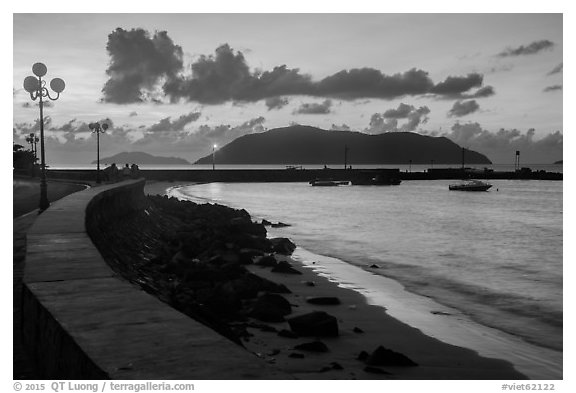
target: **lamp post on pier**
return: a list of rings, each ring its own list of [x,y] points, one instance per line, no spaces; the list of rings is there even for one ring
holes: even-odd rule
[[[65,88],[65,82],[60,78],[53,78],[50,83],[50,88],[57,94],[54,98],[50,96],[49,90],[45,86],[47,82],[41,78],[47,73],[47,67],[42,63],[34,63],[32,70],[35,76],[27,76],[24,80],[24,89],[30,94],[30,98],[34,101],[39,99],[40,121],[41,162],[40,202],[39,207],[41,213],[50,206],[47,195],[46,170],[44,135],[43,106],[43,98],[47,98],[53,101],[57,100],[60,94]]]
[[[92,133],[96,133],[97,139],[97,168],[96,183],[99,184],[101,183],[100,175],[99,148],[99,137],[100,133],[105,133],[108,128],[108,124],[106,123],[101,124],[98,122],[94,122],[96,123],[90,123],[88,126]]]

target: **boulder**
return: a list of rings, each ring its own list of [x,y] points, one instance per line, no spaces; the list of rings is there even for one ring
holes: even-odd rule
[[[402,354],[386,348],[379,346],[366,360],[366,364],[370,366],[383,366],[406,367],[412,367],[419,365],[413,361],[406,356]]]
[[[339,336],[337,319],[334,317],[324,312],[317,311],[292,318],[288,320],[289,325],[292,331],[301,336],[316,336],[321,337],[324,336],[331,337]]]
[[[290,239],[286,238],[274,238],[269,240],[272,246],[273,251],[283,255],[291,255],[295,249],[297,247],[296,246]]]
[[[311,304],[318,305],[337,305],[341,304],[339,298],[335,297],[311,297],[306,299],[306,302]]]
[[[281,222],[277,222],[279,223],[270,223],[271,227],[276,228],[288,227],[292,225]]]
[[[290,314],[292,311],[289,303],[282,295],[266,293],[258,297],[248,315],[256,319],[266,322],[280,322],[284,321],[284,316]]]
[[[273,267],[277,266],[278,263],[274,257],[275,256],[270,255],[266,255],[261,258],[255,262],[256,265],[261,266],[269,267]]]
[[[312,341],[314,342],[310,342],[301,344],[295,346],[294,349],[305,351],[314,352],[321,352],[321,353],[329,351],[328,347],[323,342],[319,341]]]
[[[277,265],[270,271],[277,273],[291,274],[300,275],[303,273],[292,267],[289,263],[284,261],[281,261],[277,263]]]

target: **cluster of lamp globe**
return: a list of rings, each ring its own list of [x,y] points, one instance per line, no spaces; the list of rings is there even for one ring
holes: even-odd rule
[[[30,94],[30,98],[34,101],[39,98],[40,118],[40,131],[41,153],[41,171],[40,194],[40,203],[39,208],[41,212],[48,208],[50,204],[47,196],[46,167],[44,143],[44,132],[43,109],[43,98],[47,98],[53,101],[57,100],[60,94],[65,88],[65,83],[63,79],[59,78],[52,79],[50,83],[50,87],[57,95],[52,97],[49,90],[45,86],[46,82],[41,78],[47,74],[47,66],[39,62],[33,65],[32,70],[35,76],[27,76],[24,80],[23,88]]]

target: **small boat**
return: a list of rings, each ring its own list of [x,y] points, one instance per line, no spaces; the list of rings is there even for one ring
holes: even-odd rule
[[[470,191],[486,191],[493,186],[488,183],[477,180],[470,180],[462,183],[449,185],[449,190]]]
[[[349,185],[349,181],[344,181],[324,180],[317,179],[309,182],[312,186],[319,186],[328,187],[332,186]]]

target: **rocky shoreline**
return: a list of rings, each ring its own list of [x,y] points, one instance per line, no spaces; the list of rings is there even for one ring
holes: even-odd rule
[[[282,227],[283,223],[254,223],[248,212],[214,204],[198,204],[164,196],[148,196],[148,207],[129,219],[109,225],[105,223],[89,229],[90,236],[110,266],[121,276],[185,314],[213,329],[237,344],[298,378],[309,379],[484,379],[502,375],[508,378],[524,378],[506,362],[480,358],[470,351],[438,342],[387,316],[383,309],[367,305],[359,294],[342,289],[298,265],[289,258],[295,248],[294,244],[287,238],[267,239],[266,225]],[[414,343],[424,346],[425,352],[443,350],[447,352],[433,362],[420,354],[423,348],[414,349]],[[421,367],[419,357],[429,364]]]

